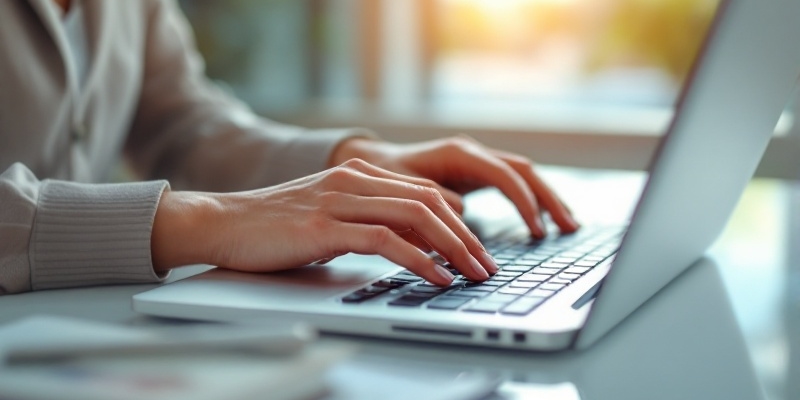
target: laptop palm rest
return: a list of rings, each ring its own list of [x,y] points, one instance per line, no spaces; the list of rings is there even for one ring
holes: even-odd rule
[[[205,306],[227,308],[270,309],[286,309],[287,304],[298,307],[306,307],[358,288],[399,267],[377,256],[357,256],[347,255],[334,260],[327,265],[311,265],[287,271],[260,274],[239,272],[218,268],[184,280],[169,284],[135,296],[135,305],[144,306],[150,302],[158,303],[168,299],[170,303],[197,306]],[[204,292],[204,296],[197,295]]]

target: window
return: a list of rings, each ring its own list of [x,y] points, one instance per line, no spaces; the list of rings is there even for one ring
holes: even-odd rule
[[[671,118],[675,99],[706,33],[719,0],[239,0],[220,2],[203,0],[182,3],[196,31],[200,49],[208,61],[208,74],[224,83],[257,110],[279,120],[310,126],[360,125],[370,127],[392,140],[405,141],[467,133],[489,144],[522,152],[541,162],[592,167],[643,169]],[[800,169],[800,137],[789,113],[781,121],[759,174],[793,178]]]

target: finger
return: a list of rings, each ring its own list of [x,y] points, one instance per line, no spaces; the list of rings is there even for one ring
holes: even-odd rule
[[[547,209],[554,221],[559,227],[562,232],[571,233],[575,231],[579,228],[579,224],[574,219],[570,211],[555,193],[535,172],[529,160],[523,157],[518,155],[497,150],[492,152],[509,165],[525,180],[536,196],[543,207]]]
[[[389,228],[384,226],[349,223],[342,223],[337,227],[341,235],[332,235],[333,244],[336,250],[352,252],[360,254],[377,254],[405,268],[432,283],[443,286],[449,285],[455,277],[442,266],[436,265],[434,261],[418,249],[404,240]]]
[[[485,271],[491,274],[497,273],[498,268],[492,257],[488,254],[478,239],[469,229],[436,189],[394,180],[371,176],[354,170],[342,176],[346,177],[333,185],[332,190],[368,197],[389,197],[399,199],[408,199],[417,201],[428,207],[466,246],[472,256],[479,260]],[[454,265],[463,272],[469,271],[469,265]],[[332,199],[331,203],[337,203],[343,200]],[[384,213],[390,212],[392,209],[383,209]],[[441,253],[443,257],[448,258],[447,254]],[[470,276],[469,272],[465,272],[465,276]],[[428,243],[435,247],[429,240]]]
[[[489,278],[488,272],[485,268],[468,249],[464,242],[426,205],[418,201],[399,198],[375,197],[366,197],[343,194],[341,200],[329,206],[328,211],[333,218],[346,222],[388,226],[394,230],[401,229],[410,229],[426,242],[438,253],[446,259],[466,277],[473,280],[481,281]],[[483,250],[478,250],[477,255],[483,254]]]
[[[453,148],[455,152],[451,156],[455,165],[459,170],[460,175],[474,179],[496,187],[502,192],[514,203],[523,219],[526,223],[534,237],[543,238],[546,233],[541,217],[537,200],[532,190],[521,176],[505,162],[489,153],[483,146],[472,144],[466,146],[457,146]]]
[[[361,160],[355,159],[349,161],[346,165],[371,176],[399,181],[421,186],[433,188],[440,192],[442,196],[457,215],[463,214],[463,204],[462,197],[457,193],[440,185],[434,181],[427,179],[401,174],[378,167]]]
[[[407,230],[400,232],[396,232],[399,236],[425,253],[431,253],[434,249],[430,245],[417,234],[412,230]]]

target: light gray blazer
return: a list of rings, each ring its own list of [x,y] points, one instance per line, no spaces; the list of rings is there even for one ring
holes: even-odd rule
[[[0,2],[0,294],[81,285],[156,281],[160,279],[153,271],[150,249],[152,223],[160,195],[170,182],[174,188],[214,191],[235,191],[267,186],[323,170],[334,146],[345,137],[370,134],[361,130],[311,131],[267,121],[254,115],[248,108],[215,88],[205,77],[203,63],[196,50],[188,23],[172,0],[82,0],[86,18],[90,63],[85,87],[78,88],[66,57],[67,41],[58,26],[61,17],[52,0],[4,0]],[[102,184],[121,153],[145,182],[126,184]]]

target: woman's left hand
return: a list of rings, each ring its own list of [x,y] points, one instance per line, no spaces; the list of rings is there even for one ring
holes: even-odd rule
[[[515,205],[534,237],[543,238],[546,233],[541,217],[542,210],[546,210],[563,233],[570,233],[580,228],[567,207],[536,173],[531,160],[516,154],[488,148],[468,137],[456,137],[411,144],[400,144],[361,138],[348,139],[336,148],[331,159],[332,165],[338,165],[352,158],[359,158],[371,164],[400,174],[430,179],[446,188],[442,195],[459,214],[464,209],[459,195],[482,187],[494,186],[504,193]]]

